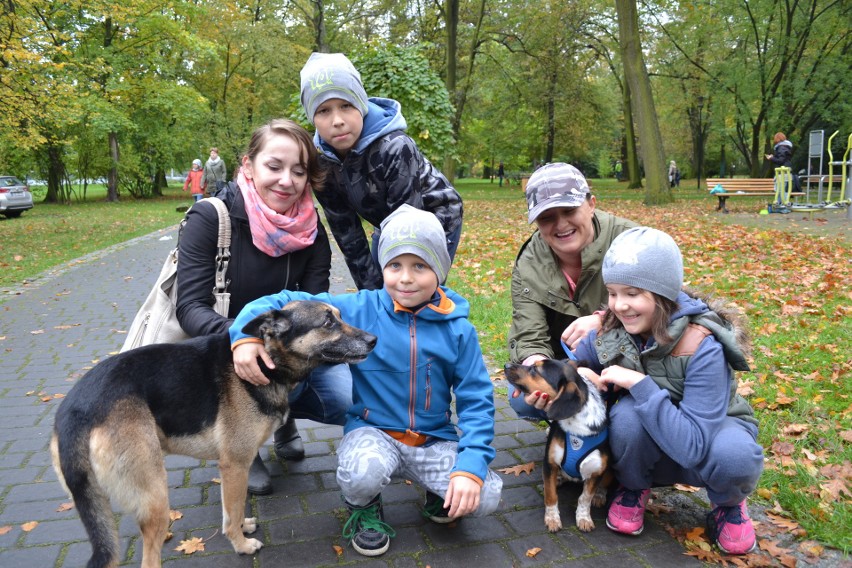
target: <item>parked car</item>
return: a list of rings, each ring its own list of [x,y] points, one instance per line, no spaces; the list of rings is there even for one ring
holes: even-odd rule
[[[33,208],[33,197],[28,186],[13,176],[0,176],[0,213],[10,218],[19,217],[23,211]]]

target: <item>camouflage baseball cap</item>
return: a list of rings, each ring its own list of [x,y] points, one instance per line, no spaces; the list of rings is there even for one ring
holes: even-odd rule
[[[533,223],[540,214],[545,210],[557,207],[565,207],[572,208],[581,206],[586,200],[590,193],[590,189],[586,180],[582,173],[572,165],[564,163],[550,163],[536,170],[529,179],[525,190],[529,213],[528,222]]]

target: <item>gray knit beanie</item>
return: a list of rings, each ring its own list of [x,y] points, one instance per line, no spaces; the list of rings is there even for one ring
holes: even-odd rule
[[[360,74],[346,56],[340,53],[313,53],[300,72],[301,84],[301,101],[308,119],[313,124],[316,110],[321,104],[330,99],[339,98],[347,101],[360,111],[362,116],[368,114],[368,98],[362,83]]]
[[[661,231],[646,227],[636,227],[622,233],[614,239],[604,258],[602,269],[604,283],[625,285],[647,290],[674,301],[681,290],[683,282],[683,268],[682,257],[677,245],[669,235]]]
[[[447,247],[447,240],[443,227],[433,213],[421,210],[404,203],[381,223],[381,232],[378,244],[378,257],[380,265],[383,269],[389,261],[400,255],[408,253],[418,256],[436,273],[440,285],[446,281],[451,262]]]

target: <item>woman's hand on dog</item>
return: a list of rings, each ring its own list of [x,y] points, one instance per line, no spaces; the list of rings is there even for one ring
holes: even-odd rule
[[[593,313],[592,315],[580,317],[573,321],[564,331],[561,336],[561,340],[572,349],[575,349],[580,340],[586,336],[593,330],[598,331],[601,327],[602,321],[601,316]]]
[[[444,508],[449,507],[448,516],[453,519],[465,516],[474,512],[478,509],[480,501],[480,495],[481,489],[478,483],[467,477],[460,475],[451,478],[444,502]]]
[[[257,361],[259,357],[269,369],[274,369],[275,366],[263,345],[259,343],[243,343],[233,349],[233,356],[234,368],[237,375],[243,380],[257,386],[261,386],[269,384],[269,379],[264,375],[259,366]]]

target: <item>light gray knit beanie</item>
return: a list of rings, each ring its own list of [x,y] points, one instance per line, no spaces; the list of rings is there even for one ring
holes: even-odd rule
[[[622,233],[614,239],[604,258],[602,268],[604,284],[621,284],[646,290],[675,301],[682,287],[683,281],[683,266],[682,257],[677,245],[669,235],[661,231],[647,227],[636,227]]]
[[[378,244],[378,257],[380,265],[383,269],[389,261],[400,255],[408,253],[418,256],[437,274],[439,284],[443,284],[446,280],[451,264],[451,260],[448,252],[446,235],[442,226],[437,218],[433,213],[421,210],[407,204],[403,204],[386,218],[381,224],[381,232]]]
[[[310,57],[300,72],[301,88],[301,101],[305,112],[312,125],[314,121],[314,116],[318,107],[327,100],[336,98],[346,100],[359,110],[362,116],[368,115],[368,96],[363,86],[360,74],[350,61],[344,54],[338,53],[329,54],[314,52]]]

